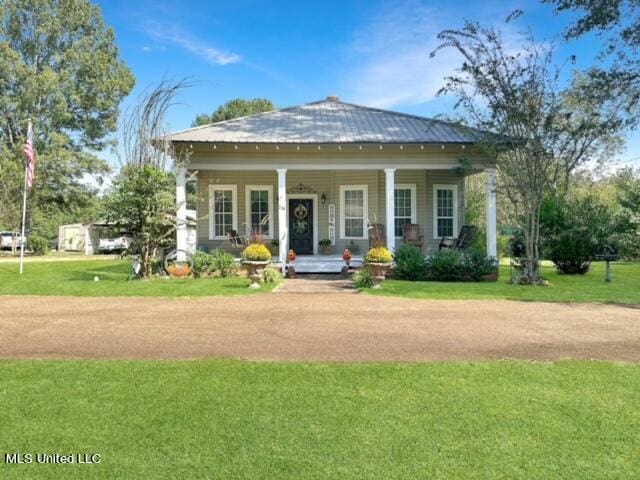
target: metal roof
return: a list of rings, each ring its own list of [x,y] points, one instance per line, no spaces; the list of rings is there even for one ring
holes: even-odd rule
[[[439,120],[342,102],[335,97],[329,97],[324,100],[197,127],[168,135],[166,139],[177,142],[246,143],[276,143],[281,144],[296,143],[474,143],[480,138],[481,132]]]

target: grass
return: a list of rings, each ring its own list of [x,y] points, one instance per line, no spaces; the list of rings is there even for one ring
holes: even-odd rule
[[[554,302],[587,302],[633,304],[640,304],[640,263],[616,263],[612,265],[613,282],[609,284],[604,282],[604,264],[599,262],[592,264],[591,271],[584,275],[559,275],[553,266],[545,262],[543,266],[543,275],[551,284],[547,286],[523,286],[509,284],[509,267],[504,265],[500,266],[500,279],[496,282],[413,282],[394,280],[386,280],[380,289],[366,291],[371,294],[397,296],[409,298],[430,299],[499,299]]]
[[[98,465],[7,465],[0,461],[0,478],[137,478],[366,479],[507,478],[640,478],[640,416],[640,365],[566,361],[557,363],[503,362],[442,364],[337,364],[257,363],[211,360],[191,362],[156,362],[4,361],[0,363],[0,452],[99,453],[103,461]]]
[[[18,263],[0,263],[0,295],[59,295],[82,296],[150,296],[173,297],[195,297],[217,295],[240,295],[271,291],[275,284],[264,284],[257,291],[247,288],[250,282],[246,277],[206,279],[168,279],[130,280],[130,262],[117,260],[88,260],[86,261],[54,261],[25,263],[23,276],[18,275]],[[93,281],[97,275],[101,281]]]

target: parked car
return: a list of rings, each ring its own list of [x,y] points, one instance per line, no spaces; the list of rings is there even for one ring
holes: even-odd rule
[[[13,243],[13,232],[9,231],[0,231],[0,250],[11,250]],[[20,249],[20,235],[16,235],[15,239],[16,243],[16,248]]]
[[[133,237],[129,234],[123,234],[117,237],[107,238],[100,238],[98,244],[98,252],[103,253],[119,253],[129,248],[133,241]]]

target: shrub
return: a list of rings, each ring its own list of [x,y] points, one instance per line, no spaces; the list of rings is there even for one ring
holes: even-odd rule
[[[197,251],[193,259],[194,270],[197,275],[202,277],[209,276],[216,274],[222,277],[229,277],[234,275],[237,273],[238,267],[233,256],[227,252],[219,250],[215,250],[211,253],[208,253]]]
[[[233,255],[227,252],[219,250],[215,250],[213,254],[214,258],[214,268],[217,273],[222,277],[228,277],[233,276],[237,274],[238,266]]]
[[[271,260],[271,253],[264,244],[260,243],[252,243],[243,250],[242,255],[243,258],[248,261],[267,261]]]
[[[483,276],[493,274],[496,268],[492,260],[488,258],[481,252],[467,252],[463,253],[455,250],[443,250],[431,255],[426,258],[426,277],[428,280],[443,281],[479,281]]]
[[[395,257],[396,267],[394,271],[394,276],[399,279],[413,281],[423,280],[426,275],[426,264],[424,256],[421,250],[415,246],[407,245],[402,245],[396,250]]]
[[[195,273],[200,276],[205,276],[214,272],[214,256],[210,254],[203,251],[197,251],[193,258],[193,264]]]
[[[356,288],[369,288],[373,287],[375,283],[372,273],[366,268],[362,268],[353,275],[353,281]]]
[[[320,247],[330,247],[332,244],[330,239],[323,239],[318,242],[318,243]]]
[[[589,270],[590,264],[595,258],[611,242],[613,234],[617,228],[615,217],[596,195],[588,195],[566,199],[548,199],[545,211],[543,230],[545,243],[545,250],[549,259],[553,261],[558,271],[565,274],[584,274]]]
[[[41,236],[33,234],[28,239],[28,248],[32,251],[34,255],[39,256],[46,255],[49,251],[49,243],[47,239]]]
[[[365,257],[365,262],[376,263],[389,263],[393,261],[393,256],[391,252],[387,248],[383,246],[378,246],[370,249]]]
[[[281,281],[282,279],[282,274],[279,270],[272,268],[266,268],[263,272],[263,281],[266,283],[277,283]]]
[[[583,232],[573,230],[556,235],[550,242],[550,258],[560,273],[567,274],[584,274],[589,271],[591,262],[597,253],[596,247],[591,239]]]

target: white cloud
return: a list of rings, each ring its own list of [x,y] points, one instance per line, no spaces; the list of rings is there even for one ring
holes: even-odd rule
[[[409,0],[386,5],[384,10],[375,15],[370,23],[357,32],[347,50],[351,62],[344,73],[344,85],[346,93],[356,102],[384,108],[395,106],[420,104],[434,99],[444,83],[443,79],[454,72],[460,65],[461,59],[453,49],[442,49],[433,59],[428,56],[439,44],[437,34],[445,28],[461,27],[467,10],[457,12],[439,7],[432,7]],[[497,18],[489,12],[473,11],[473,15],[476,20],[482,15],[487,16],[493,24]],[[504,5],[501,10],[504,17]]]
[[[152,22],[145,29],[148,34],[156,40],[170,43],[180,47],[201,58],[215,65],[224,65],[236,63],[241,60],[241,56],[235,53],[225,51],[214,46],[177,27]]]
[[[141,51],[148,52],[152,51],[152,48],[148,46],[143,46]]]

